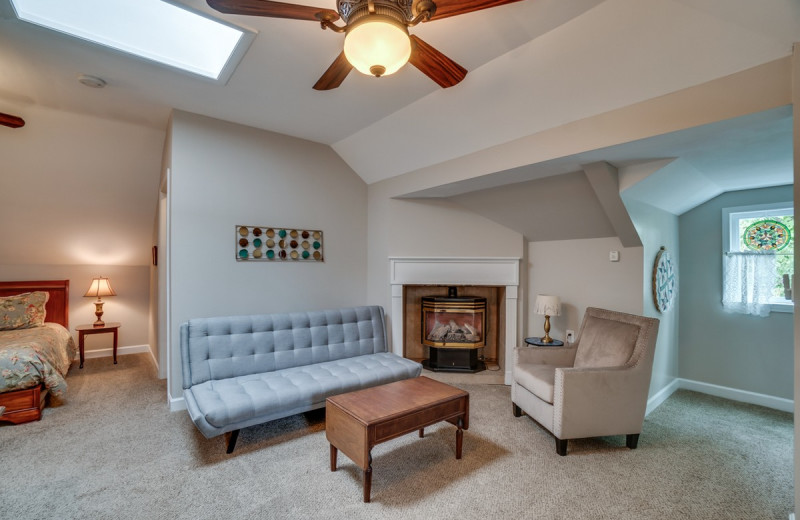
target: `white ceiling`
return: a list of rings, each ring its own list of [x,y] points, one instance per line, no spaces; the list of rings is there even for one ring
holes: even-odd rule
[[[106,227],[139,237],[151,234],[163,141],[170,111],[174,108],[332,145],[333,149],[368,183],[415,171],[551,128],[684,89],[790,55],[793,41],[800,41],[800,1],[791,0],[529,0],[425,24],[411,30],[469,70],[466,80],[451,89],[441,89],[413,67],[406,67],[393,76],[377,79],[351,73],[338,90],[319,92],[310,88],[341,50],[342,36],[305,21],[222,15],[210,9],[203,0],[184,0],[185,5],[257,31],[256,39],[226,86],[221,85],[16,20],[9,14],[7,0],[0,2],[0,111],[22,116],[29,123],[21,130],[0,129],[0,153],[4,164],[1,181],[24,193],[33,191],[45,176],[59,172],[87,179],[80,189],[66,184],[40,201],[53,215],[41,218],[41,226],[75,209],[77,201],[116,201],[125,211],[103,215]],[[618,166],[629,167],[657,159],[676,158],[677,164],[688,163],[704,175],[721,165],[735,181],[713,183],[727,190],[755,183],[750,170],[733,171],[749,160],[732,160],[733,152],[768,161],[776,153],[774,145],[792,139],[786,114],[762,122],[743,121],[737,135],[737,123],[682,144],[675,136],[635,143],[617,153]],[[460,188],[459,193],[508,184],[505,171]],[[100,76],[109,83],[105,89],[87,89],[75,80],[80,73]],[[0,215],[13,214],[19,197],[0,189]],[[551,164],[531,165],[529,169],[562,173],[580,169]],[[139,249],[115,263],[145,263],[149,258]],[[304,4],[332,8],[335,0],[305,0]],[[714,135],[733,137],[735,145],[715,141]],[[656,176],[629,189],[643,192]],[[112,166],[114,157],[125,157],[125,167]],[[16,263],[4,250],[0,263]],[[563,158],[579,166],[585,157]],[[104,207],[91,202],[86,212]],[[678,200],[681,186],[670,186]],[[57,199],[58,193],[68,193],[67,201]],[[649,191],[663,195],[663,185]],[[598,160],[616,160],[608,154]]]

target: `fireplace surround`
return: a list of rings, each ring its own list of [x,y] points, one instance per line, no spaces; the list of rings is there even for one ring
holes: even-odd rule
[[[403,312],[405,307],[404,295],[406,286],[420,285],[437,286],[486,286],[500,288],[501,326],[502,330],[498,331],[497,361],[503,373],[505,384],[511,384],[511,365],[510,361],[519,336],[518,325],[519,258],[498,257],[390,257],[390,280],[392,300],[391,313],[391,332],[393,353],[404,356],[405,337]]]

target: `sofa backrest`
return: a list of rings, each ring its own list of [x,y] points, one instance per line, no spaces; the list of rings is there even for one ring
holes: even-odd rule
[[[387,351],[387,343],[383,310],[379,305],[319,311],[191,319],[180,328],[183,384],[184,389],[207,381],[265,372]]]

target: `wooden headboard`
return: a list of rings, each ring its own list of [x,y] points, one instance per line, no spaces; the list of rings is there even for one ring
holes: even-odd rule
[[[0,282],[0,296],[10,296],[27,292],[38,291],[45,291],[49,292],[50,296],[46,306],[46,321],[58,323],[64,326],[65,328],[69,328],[69,280],[45,280],[43,281],[20,281]]]

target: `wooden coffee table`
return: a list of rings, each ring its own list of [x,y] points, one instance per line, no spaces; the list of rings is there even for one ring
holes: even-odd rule
[[[456,458],[461,459],[463,430],[468,428],[469,406],[469,393],[426,377],[418,377],[327,398],[326,409],[326,437],[330,444],[330,455],[331,471],[336,471],[338,450],[342,451],[364,471],[363,501],[370,502],[372,471],[372,461],[371,450],[375,445],[414,431],[419,431],[420,438],[424,437],[424,428],[441,421],[447,421],[457,426],[456,437]]]

